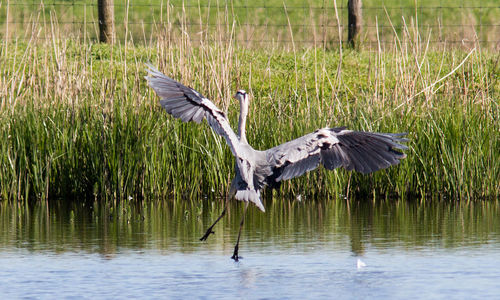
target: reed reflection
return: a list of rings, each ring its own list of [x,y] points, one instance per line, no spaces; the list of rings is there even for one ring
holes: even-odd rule
[[[378,202],[329,200],[321,201],[275,199],[266,203],[267,213],[262,213],[256,209],[249,209],[242,242],[246,251],[281,251],[306,252],[320,248],[324,251],[349,251],[356,255],[363,255],[367,247],[415,249],[473,247],[488,243],[500,243],[500,209],[497,202],[444,203],[440,202],[422,203],[403,201]],[[218,201],[155,201],[139,203],[129,202],[110,204],[92,203],[88,204],[64,201],[47,204],[43,202],[35,205],[0,203],[0,249],[25,249],[29,251],[51,251],[55,252],[82,251],[102,254],[106,258],[112,258],[118,253],[125,251],[155,250],[166,254],[176,252],[215,251],[231,252],[242,211],[240,203],[233,203],[226,218],[215,228],[215,233],[208,242],[198,242],[205,228],[222,209],[222,203]]]

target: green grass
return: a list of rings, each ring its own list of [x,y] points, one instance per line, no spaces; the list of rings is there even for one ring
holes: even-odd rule
[[[251,1],[245,0],[223,1],[195,0],[135,0],[133,1],[115,1],[115,14],[117,37],[123,41],[126,36],[132,36],[135,41],[147,42],[157,37],[156,29],[165,28],[178,36],[186,33],[198,41],[207,37],[209,33],[217,32],[221,28],[226,29],[234,27],[234,37],[243,44],[250,45],[268,46],[283,42],[292,45],[291,31],[294,43],[309,45],[315,42],[331,47],[337,47],[340,31],[344,42],[347,36],[347,1],[275,0],[265,0]],[[456,46],[469,46],[478,40],[485,42],[482,46],[493,47],[498,43],[500,8],[496,0],[474,1],[470,0],[456,1],[450,0],[430,1],[398,0],[378,1],[363,1],[363,16],[364,28],[361,34],[361,41],[368,46],[376,46],[378,38],[386,44],[393,44],[393,30],[402,36],[406,27],[416,26],[422,34],[419,38],[441,43],[452,43]],[[31,22],[35,21],[39,24],[56,24],[62,36],[96,40],[98,33],[97,10],[96,1],[84,0],[60,1],[0,1],[0,36],[12,38],[20,37],[27,38],[33,34],[45,38],[51,35],[51,31],[36,31],[40,26],[30,27]],[[335,11],[335,2],[337,6],[337,15]],[[343,26],[338,28],[339,23]]]
[[[215,135],[206,124],[184,124],[163,112],[154,93],[146,85],[144,63],[150,61],[169,75],[197,89],[227,112],[231,122],[236,124],[238,107],[229,97],[240,87],[251,93],[248,141],[258,149],[266,149],[322,127],[347,126],[351,129],[384,132],[409,132],[407,158],[398,166],[367,176],[340,170],[331,173],[322,169],[283,184],[280,195],[334,198],[347,195],[393,196],[470,200],[499,196],[500,127],[498,120],[500,92],[498,54],[481,48],[471,52],[429,48],[422,42],[415,43],[410,34],[399,36],[401,42],[388,51],[331,51],[315,48],[292,51],[278,48],[246,48],[225,40],[216,40],[193,48],[189,37],[171,40],[168,35],[146,47],[132,44],[109,46],[62,39],[21,42],[2,42],[0,53],[0,166],[0,197],[5,200],[27,200],[62,198],[97,199],[137,199],[218,197],[224,195],[233,172],[233,158],[223,139]]]

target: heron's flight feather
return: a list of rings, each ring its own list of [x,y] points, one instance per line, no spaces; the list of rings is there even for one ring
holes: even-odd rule
[[[355,170],[362,173],[370,173],[397,164],[406,155],[394,149],[406,149],[407,147],[399,143],[408,141],[400,137],[406,134],[394,134],[359,132],[347,130],[343,128],[325,128],[267,150],[266,155],[273,172],[269,179],[277,182],[300,176],[318,167],[320,163],[330,170],[343,166],[347,170]]]
[[[179,118],[185,122],[193,121],[199,124],[205,117],[214,131],[225,138],[232,151],[233,155],[238,156],[237,150],[238,138],[232,129],[224,113],[219,109],[209,100],[193,89],[182,84],[168,77],[150,65],[148,65],[148,75],[146,78],[149,85],[156,93],[161,98],[160,103],[165,110],[174,117]]]

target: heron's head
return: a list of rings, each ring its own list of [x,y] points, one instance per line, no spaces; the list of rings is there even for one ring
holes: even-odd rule
[[[234,96],[232,97],[242,102],[248,102],[248,95],[245,90],[238,90]]]

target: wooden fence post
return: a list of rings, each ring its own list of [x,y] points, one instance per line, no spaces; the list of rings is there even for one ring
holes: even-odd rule
[[[105,43],[112,43],[114,38],[114,5],[113,0],[98,0],[98,7],[99,29],[100,32],[99,41]]]
[[[352,47],[356,47],[358,42],[359,38],[358,36],[361,30],[362,24],[362,0],[348,0],[348,42]]]

